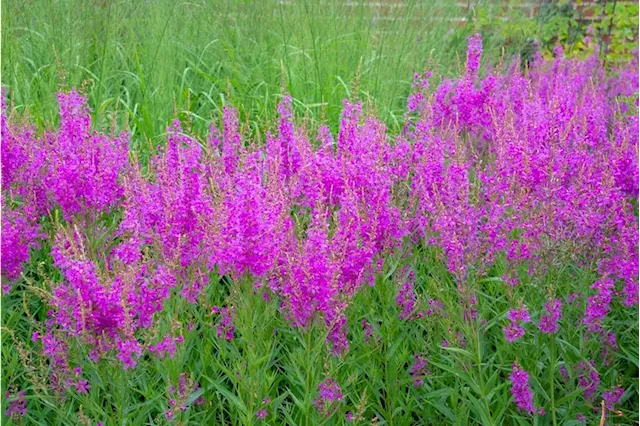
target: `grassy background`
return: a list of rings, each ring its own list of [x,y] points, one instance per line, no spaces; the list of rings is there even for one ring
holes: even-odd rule
[[[474,30],[474,25],[461,26],[450,19],[465,16],[455,2],[447,0],[410,0],[402,3],[390,2],[390,7],[376,7],[374,2],[334,0],[323,1],[305,0],[291,2],[267,0],[246,1],[102,0],[29,0],[24,2],[2,1],[2,82],[17,112],[28,112],[40,129],[57,118],[55,93],[61,86],[85,88],[97,122],[105,124],[116,117],[120,128],[129,127],[135,136],[160,140],[168,121],[178,113],[182,119],[189,117],[195,131],[204,132],[213,113],[218,113],[225,103],[231,102],[240,108],[241,116],[255,134],[261,134],[273,117],[284,77],[299,114],[318,120],[325,120],[336,130],[343,99],[349,96],[359,69],[359,95],[373,105],[383,120],[394,128],[402,116],[414,72],[421,72],[427,66],[438,74],[454,75],[465,58],[467,36]],[[481,2],[468,13],[469,18],[480,17],[481,31],[491,19],[491,2]],[[504,36],[485,37],[485,50],[496,52],[505,47]],[[522,40],[505,44],[509,52],[520,51]]]

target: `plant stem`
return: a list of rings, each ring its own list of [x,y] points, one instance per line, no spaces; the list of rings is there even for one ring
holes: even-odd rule
[[[312,330],[310,326],[306,334],[306,368],[305,391],[305,399],[306,419],[305,424],[308,425],[310,424],[310,403],[309,399],[311,394],[311,341],[312,341],[311,337]]]
[[[487,413],[492,425],[495,423],[491,415],[490,407],[486,397],[486,393],[485,386],[484,377],[482,369],[482,358],[480,348],[480,328],[476,325],[475,329],[476,337],[476,346],[477,362],[478,370],[480,385],[482,393],[482,399],[486,409]]]
[[[615,15],[615,11],[617,3],[617,0],[614,0],[614,1],[611,14],[611,19],[609,23],[607,34],[607,40],[604,53],[603,63],[603,67],[606,67],[607,61],[607,55],[609,51],[609,48],[611,44],[611,34],[613,26],[613,22]]]
[[[550,364],[549,369],[550,391],[551,407],[552,425],[557,426],[557,422],[555,406],[555,343],[555,335],[551,333],[550,350]]]

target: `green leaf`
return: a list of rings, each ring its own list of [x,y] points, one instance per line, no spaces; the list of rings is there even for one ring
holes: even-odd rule
[[[246,416],[247,412],[247,409],[243,402],[234,394],[230,391],[223,385],[215,380],[213,380],[207,376],[203,376],[208,379],[215,389],[221,394],[239,410],[242,415]]]
[[[472,354],[468,351],[460,348],[454,347],[440,347],[443,349],[447,351],[461,354],[467,357],[471,360],[475,359],[474,355]]]
[[[479,395],[483,394],[482,393],[478,384],[465,372],[455,368],[431,360],[430,363],[435,366],[452,374],[457,377],[462,379]]]

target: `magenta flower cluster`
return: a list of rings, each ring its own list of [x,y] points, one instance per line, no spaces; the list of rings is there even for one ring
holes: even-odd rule
[[[410,372],[411,377],[414,378],[413,383],[414,386],[419,387],[423,385],[425,376],[430,374],[428,367],[428,362],[425,357],[417,353],[414,357],[415,361],[411,367]]]
[[[329,417],[337,408],[338,403],[342,401],[344,396],[338,383],[333,378],[326,378],[318,387],[318,394],[314,401],[314,405],[317,409],[319,413]]]
[[[220,339],[224,339],[230,341],[234,339],[235,335],[235,328],[234,324],[235,310],[233,307],[225,307],[221,308],[214,306],[211,313],[219,317],[216,323],[216,336]]]
[[[198,392],[200,388],[199,383],[193,381],[186,372],[179,375],[177,386],[172,383],[169,385],[168,394],[168,403],[169,407],[164,413],[165,418],[170,421],[175,419],[176,415],[181,412],[184,412],[192,406],[199,406],[204,405],[205,401],[202,396],[194,397],[194,393]]]
[[[560,299],[554,299],[545,304],[546,313],[540,317],[538,325],[539,328],[542,333],[549,334],[555,333],[558,331],[559,325],[558,323],[562,317],[562,303]]]
[[[578,384],[583,390],[583,395],[586,400],[591,401],[595,398],[596,395],[601,382],[600,376],[595,366],[594,361],[589,361],[589,363],[582,361],[577,366],[576,370],[579,375],[578,378]]]
[[[529,375],[524,369],[517,364],[512,364],[512,371],[509,377],[513,399],[519,410],[531,415],[535,413],[536,411],[533,400],[533,394],[529,382]]]
[[[509,320],[509,324],[504,327],[503,328],[504,335],[506,340],[511,343],[516,341],[522,338],[525,334],[525,330],[522,324],[531,322],[530,316],[526,307],[521,307],[523,308],[510,310],[507,314],[507,319]]]
[[[588,330],[593,332],[600,331],[602,327],[602,323],[610,309],[610,306],[613,296],[614,281],[610,279],[603,279],[593,284],[591,288],[596,290],[595,294],[587,299],[587,305],[584,318],[584,323],[588,328]]]
[[[26,406],[27,402],[24,391],[20,391],[17,395],[11,395],[8,391],[4,396],[5,401],[8,401],[8,407],[5,413],[6,416],[14,418],[18,418],[23,416],[27,414],[27,408]]]
[[[606,408],[610,410],[614,410],[614,406],[619,402],[622,397],[624,393],[624,389],[620,387],[615,387],[607,391],[602,394],[602,398],[605,402]]]

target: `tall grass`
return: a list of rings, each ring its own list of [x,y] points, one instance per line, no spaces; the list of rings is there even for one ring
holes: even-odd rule
[[[249,1],[97,0],[41,1],[31,0],[24,2],[7,1],[2,3],[2,83],[8,90],[8,97],[18,111],[29,112],[40,128],[56,119],[57,108],[54,95],[61,84],[78,87],[84,85],[98,122],[107,127],[115,114],[119,128],[128,125],[135,136],[153,139],[162,135],[171,116],[189,117],[196,132],[205,130],[213,113],[218,113],[224,104],[231,102],[240,107],[241,116],[250,126],[253,134],[261,134],[273,116],[283,80],[299,113],[317,120],[326,120],[335,131],[342,100],[349,95],[357,73],[361,96],[377,108],[382,119],[393,128],[403,112],[413,73],[430,63],[430,68],[448,75],[458,70],[459,52],[463,49],[467,30],[453,32],[458,25],[450,20],[462,14],[455,2],[445,0],[413,0],[389,4],[361,1]]]

